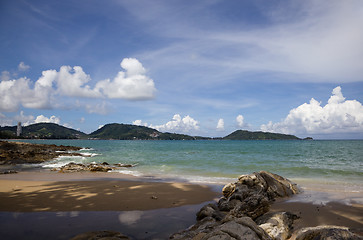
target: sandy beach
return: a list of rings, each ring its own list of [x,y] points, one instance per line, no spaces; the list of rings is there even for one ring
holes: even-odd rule
[[[74,173],[70,174],[48,173],[21,173],[12,175],[4,175],[0,177],[0,211],[23,212],[54,211],[121,211],[146,210],[175,207],[187,205],[199,204],[217,198],[220,194],[211,190],[208,186],[176,182],[145,181],[145,180],[117,173]]]
[[[59,221],[70,221],[72,214],[83,217],[82,222],[93,229],[95,224],[83,219],[95,219],[94,215],[106,217],[114,213],[119,216],[117,221],[109,223],[107,227],[130,235],[137,239],[162,239],[177,231],[184,229],[195,223],[195,214],[205,202],[216,201],[221,195],[221,186],[207,186],[169,180],[144,179],[118,173],[68,173],[46,172],[23,172],[16,174],[8,174],[0,175],[0,211],[3,215],[2,219],[10,216],[12,220],[1,228],[3,234],[19,239],[23,237],[28,228],[29,224],[19,225],[19,229],[24,228],[24,233],[19,232],[14,235],[6,231],[18,222],[16,213],[26,217],[26,222],[33,221],[34,216],[46,216],[51,219]],[[270,211],[289,211],[301,217],[294,224],[294,229],[323,225],[346,226],[356,233],[363,234],[363,205],[358,203],[346,204],[344,202],[332,199],[324,204],[318,204],[303,200],[308,193],[303,193],[296,199],[280,199],[273,204]],[[68,233],[62,237],[60,232],[57,236],[61,239],[66,239],[75,234],[91,230],[83,226],[79,229],[68,229]],[[36,239],[43,230],[47,228],[47,222],[39,222],[32,230]],[[70,213],[69,218],[59,219],[59,213],[65,214]],[[121,216],[126,216],[126,225],[120,220]],[[158,224],[161,218],[166,222],[162,225]],[[53,211],[56,215],[52,217],[47,216]],[[150,229],[154,229],[155,234],[150,234]],[[49,238],[53,235],[45,235]],[[182,223],[179,227],[178,222]]]

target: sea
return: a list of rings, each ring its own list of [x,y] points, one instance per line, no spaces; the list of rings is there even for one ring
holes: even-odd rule
[[[115,170],[121,173],[142,177],[160,179],[169,179],[199,183],[222,184],[236,181],[238,176],[263,170],[272,172],[293,180],[304,185],[318,185],[324,188],[328,186],[344,188],[345,191],[363,192],[363,140],[240,140],[201,140],[181,141],[134,140],[130,141],[124,140],[21,140],[27,142],[36,143],[78,146],[82,148],[80,152],[84,156],[62,156],[39,165],[23,165],[22,168],[34,168],[48,170],[62,166],[71,162],[80,163],[101,163],[106,162],[110,164],[120,163],[134,165],[134,167]]]

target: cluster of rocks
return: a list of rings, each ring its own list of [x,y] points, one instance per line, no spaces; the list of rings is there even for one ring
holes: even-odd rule
[[[94,163],[86,164],[76,163],[72,162],[58,168],[53,168],[52,171],[57,171],[62,173],[81,172],[87,171],[94,172],[107,172],[112,170],[116,170],[124,168],[130,168],[135,166],[136,165],[128,164],[122,164],[120,163],[111,165],[106,162],[100,163]]]
[[[287,212],[269,212],[270,206],[275,199],[280,198],[289,197],[300,192],[297,185],[286,179],[278,175],[264,171],[240,176],[237,182],[228,184],[222,190],[224,196],[217,203],[205,205],[197,214],[197,223],[186,230],[172,235],[169,239],[180,240],[190,239],[197,240],[205,240],[222,239],[224,240],[247,239],[280,240],[289,239],[304,240],[323,239],[362,239],[362,238],[350,232],[347,228],[331,226],[321,226],[314,228],[305,228],[293,233],[293,221],[297,219],[297,215]]]
[[[30,163],[41,163],[55,158],[61,156],[82,156],[80,153],[74,152],[80,150],[80,147],[57,145],[37,144],[26,143],[22,142],[18,142],[0,141],[0,165],[6,165]]]

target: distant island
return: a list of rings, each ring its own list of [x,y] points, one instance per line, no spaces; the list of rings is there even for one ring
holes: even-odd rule
[[[111,139],[120,140],[303,140],[293,135],[258,131],[254,132],[245,130],[238,130],[222,138],[215,138],[196,136],[191,136],[183,134],[160,132],[158,130],[147,127],[128,124],[113,123],[104,125],[103,127],[89,134],[52,123],[38,123],[23,127],[19,126],[12,126],[0,127],[0,139],[98,139],[107,140]],[[309,140],[313,138],[305,138]]]

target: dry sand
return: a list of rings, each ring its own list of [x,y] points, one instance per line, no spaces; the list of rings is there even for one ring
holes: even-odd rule
[[[207,186],[186,183],[174,182],[165,182],[145,181],[120,174],[84,174],[32,173],[25,173],[23,174],[15,174],[7,176],[1,176],[0,181],[0,211],[21,212],[52,211],[117,211],[148,210],[152,209],[176,207],[184,205],[199,204],[203,202],[210,201],[219,196],[219,194],[213,191]]]

